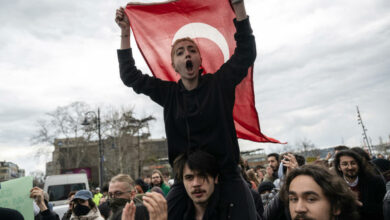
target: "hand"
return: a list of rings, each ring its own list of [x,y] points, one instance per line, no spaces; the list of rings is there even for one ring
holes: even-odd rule
[[[266,170],[266,174],[269,178],[270,177],[272,176],[274,171],[273,171],[272,167],[268,166],[267,166]]]
[[[283,156],[284,159],[282,160],[283,166],[287,167],[286,176],[294,169],[298,167],[298,164],[294,155],[290,153],[287,154]]]
[[[166,220],[168,219],[167,214],[167,203],[166,199],[159,193],[153,192],[151,193],[146,193],[143,197],[143,203],[146,207],[148,209],[150,220]]]
[[[30,190],[30,198],[33,198],[37,204],[41,211],[45,211],[47,209],[46,205],[44,201],[44,191],[38,187],[35,187]]]
[[[121,28],[122,32],[127,31],[129,32],[130,30],[130,26],[128,18],[123,7],[120,7],[120,8],[116,10],[115,22],[117,23],[120,28]]]
[[[132,203],[126,203],[125,207],[123,209],[122,213],[121,220],[134,220],[135,218],[136,207],[133,201],[130,202]]]
[[[328,161],[332,156],[332,153],[330,152],[328,152],[326,158],[324,159]]]

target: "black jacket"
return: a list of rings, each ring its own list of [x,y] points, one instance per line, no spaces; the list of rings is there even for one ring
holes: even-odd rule
[[[219,167],[225,169],[220,172],[235,172],[239,159],[239,148],[233,118],[233,108],[235,101],[235,88],[247,74],[249,68],[254,62],[256,55],[256,49],[255,42],[251,27],[248,18],[240,22],[234,21],[237,30],[235,37],[237,46],[233,55],[215,74],[206,74],[199,77],[199,83],[198,87],[190,91],[186,90],[181,81],[177,82],[165,81],[144,74],[136,68],[131,49],[123,50],[118,50],[118,58],[120,66],[120,75],[124,84],[132,88],[137,93],[142,93],[148,96],[154,101],[164,108],[164,114],[165,128],[168,144],[169,161],[171,165],[176,157],[190,149],[199,147],[217,157],[219,163]]]
[[[361,220],[372,220],[374,219],[379,220],[384,219],[383,214],[383,200],[386,193],[386,189],[385,184],[380,176],[377,175],[373,176],[367,176],[363,178],[359,177],[359,189],[361,201],[364,205],[359,210],[361,216]]]

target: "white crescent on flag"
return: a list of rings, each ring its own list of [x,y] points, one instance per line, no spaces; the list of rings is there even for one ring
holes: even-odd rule
[[[230,57],[228,44],[225,38],[217,29],[210,25],[203,23],[190,23],[181,27],[175,34],[172,40],[172,45],[178,39],[182,38],[189,37],[193,39],[198,38],[205,38],[210,40],[217,44],[218,46],[221,50],[224,58],[224,62],[226,62],[229,58]]]

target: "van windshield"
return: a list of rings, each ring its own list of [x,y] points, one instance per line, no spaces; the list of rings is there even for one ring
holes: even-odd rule
[[[48,187],[49,201],[67,200],[68,194],[72,191],[78,191],[84,189],[86,189],[86,187],[85,183],[75,183],[73,184],[55,185],[50,186]]]

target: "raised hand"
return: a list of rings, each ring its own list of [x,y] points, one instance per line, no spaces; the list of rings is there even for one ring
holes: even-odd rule
[[[146,193],[143,197],[143,203],[146,207],[148,209],[150,220],[167,220],[167,202],[165,198],[159,193],[153,192],[149,193]]]
[[[130,30],[130,26],[128,18],[123,7],[120,7],[120,8],[116,10],[115,21],[122,30],[123,31],[128,31]]]
[[[298,164],[296,159],[294,155],[290,153],[289,153],[285,155],[284,154],[282,162],[285,167],[287,167],[287,170],[286,175],[287,175],[294,169],[298,167]]]
[[[134,220],[135,218],[136,207],[133,201],[129,202],[131,203],[127,203],[123,209],[122,213],[121,220]]]

